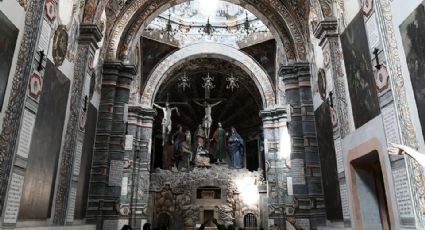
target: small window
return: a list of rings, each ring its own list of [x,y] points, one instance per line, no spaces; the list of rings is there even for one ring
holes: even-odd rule
[[[244,226],[247,230],[250,229],[257,229],[257,221],[256,217],[253,213],[249,213],[245,215],[244,220]]]

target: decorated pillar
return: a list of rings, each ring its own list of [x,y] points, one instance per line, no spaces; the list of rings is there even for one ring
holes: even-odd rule
[[[310,78],[310,65],[307,63],[297,63],[287,66],[281,66],[280,75],[283,79],[285,87],[286,100],[291,111],[290,121],[288,123],[288,129],[291,140],[290,161],[288,165],[290,173],[287,179],[288,193],[292,196],[286,210],[286,215],[287,219],[286,224],[305,229],[315,228],[324,225],[326,220],[324,208],[324,202],[321,181],[321,175],[316,136]]]
[[[129,224],[135,229],[141,229],[144,222],[148,222],[148,213],[147,213],[149,197],[149,181],[151,157],[152,134],[153,122],[156,111],[151,109],[145,109],[139,106],[130,105],[129,108],[127,132],[125,144],[124,167],[122,182],[120,205],[120,225]]]
[[[87,213],[87,222],[92,223],[96,222],[98,228],[116,228],[118,225],[118,220],[120,208],[121,187],[122,183],[124,164],[124,150],[126,127],[128,112],[129,89],[133,76],[136,72],[134,66],[123,65],[121,62],[114,63],[105,63],[102,84],[101,99],[99,109],[98,121],[90,182],[89,201]]]
[[[80,27],[80,32],[78,50],[78,56],[74,71],[74,79],[71,90],[70,113],[66,129],[65,141],[61,155],[61,159],[59,171],[59,177],[55,201],[55,208],[53,222],[58,225],[71,224],[74,219],[74,213],[80,168],[85,131],[85,126],[88,112],[90,80],[92,75],[92,61],[94,57],[95,51],[98,48],[97,43],[101,40],[102,36],[101,32],[97,25],[91,24],[82,24]]]
[[[286,122],[287,124],[287,112],[286,108],[278,108],[274,109],[261,111],[260,114],[263,120],[264,147],[266,167],[266,178],[268,182],[268,188],[267,186],[268,196],[267,204],[262,204],[267,206],[269,211],[267,216],[262,216],[262,225],[267,226],[275,224],[281,227],[285,226],[285,222],[286,218],[285,214],[285,210],[290,200],[290,193],[288,193],[287,183],[287,179],[289,176],[289,168],[287,164],[289,161],[289,156],[284,156],[282,149],[284,143],[290,143],[290,140],[284,140],[281,135],[281,129],[287,129]],[[286,138],[290,138],[288,135]]]
[[[339,35],[337,31],[337,21],[331,17],[327,17],[326,19],[320,22],[314,30],[314,34],[316,38],[321,39],[319,44],[322,48],[324,60],[325,75],[330,74],[333,84],[333,90],[332,94],[323,96],[330,106],[330,113],[333,129],[333,137],[336,156],[338,179],[340,190],[341,203],[342,207],[344,224],[347,227],[351,227],[351,217],[349,208],[348,189],[344,171],[345,167],[343,159],[342,139],[355,129],[350,107],[351,104],[349,95],[346,89],[347,84],[345,76],[345,71],[343,61],[343,55]]]
[[[42,29],[42,25],[47,23],[47,19],[43,19],[44,1],[29,1],[27,5],[27,11],[25,19],[25,25],[18,57],[15,74],[12,81],[8,84],[12,84],[10,96],[8,102],[4,104],[5,114],[0,136],[0,214],[2,226],[6,226],[12,228],[16,225],[17,218],[20,206],[20,201],[27,163],[28,155],[32,134],[32,127],[34,126],[38,103],[33,100],[27,100],[31,97],[29,94],[29,79],[33,76],[41,81],[42,72],[38,74],[34,67],[40,65],[45,66],[44,60],[41,59],[42,55],[38,48],[38,39]],[[30,129],[22,129],[26,125],[30,125]],[[17,154],[19,146],[21,146],[20,156]],[[47,36],[51,35],[49,30]],[[18,138],[24,136],[26,138]]]

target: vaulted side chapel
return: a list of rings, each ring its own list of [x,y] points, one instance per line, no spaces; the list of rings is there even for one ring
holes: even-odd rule
[[[272,230],[331,230],[335,229],[374,230],[425,229],[425,0],[81,0],[0,0],[0,229],[75,230],[167,229],[174,230],[219,229]]]

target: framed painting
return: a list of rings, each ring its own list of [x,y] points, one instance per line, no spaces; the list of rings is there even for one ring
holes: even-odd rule
[[[10,72],[11,67],[14,53],[16,47],[16,43],[19,31],[9,19],[0,11],[0,22],[2,26],[0,26],[0,84],[0,112],[3,106],[5,94]]]

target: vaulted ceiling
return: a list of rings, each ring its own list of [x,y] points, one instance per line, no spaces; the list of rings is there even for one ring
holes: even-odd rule
[[[84,13],[83,22],[86,23],[94,22],[99,23],[104,8],[107,16],[106,26],[105,61],[128,60],[129,54],[136,44],[145,27],[156,17],[171,7],[188,1],[186,0],[113,0],[108,1],[100,0],[87,0]],[[293,61],[305,61],[308,53],[308,21],[310,0],[228,0],[228,2],[237,4],[253,13],[257,17],[269,28],[279,45],[283,47],[286,53],[286,59],[288,62]],[[329,5],[328,1],[323,0],[322,2]]]
[[[213,125],[212,130],[215,130],[218,121],[222,122],[224,127],[228,129],[232,126],[235,126],[243,136],[259,131],[261,127],[261,120],[259,116],[259,112],[262,107],[261,97],[254,82],[251,79],[241,68],[225,60],[208,58],[201,58],[184,63],[175,70],[165,82],[161,86],[155,99],[157,103],[165,102],[168,95],[170,102],[178,102],[177,106],[180,112],[180,116],[173,114],[172,120],[174,129],[178,123],[187,129],[194,130],[201,122],[205,113],[203,107],[195,104],[193,100],[204,100],[203,78],[209,73],[214,79],[215,88],[211,92],[211,96],[210,104],[222,99],[222,103],[212,108]],[[227,84],[226,78],[232,75],[239,78],[239,87],[232,90],[226,88]],[[185,72],[190,80],[190,87],[184,91],[178,87],[179,79]],[[162,112],[158,110],[159,116],[156,117],[155,126],[157,133],[160,133],[161,125]]]

